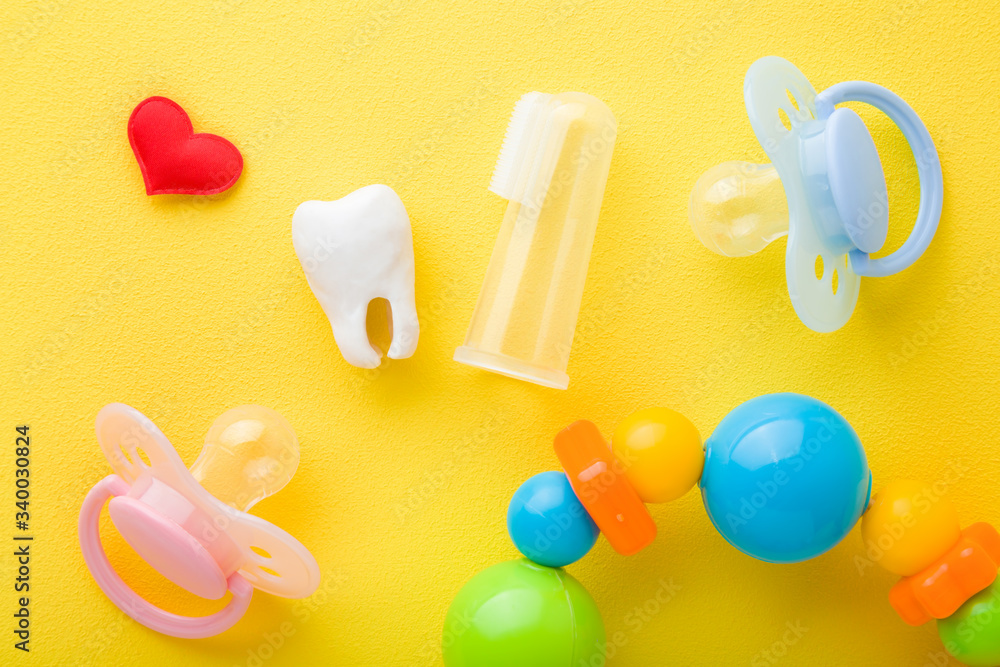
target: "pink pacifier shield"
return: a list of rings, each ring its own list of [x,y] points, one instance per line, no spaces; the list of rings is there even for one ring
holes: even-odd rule
[[[114,498],[109,502],[108,511],[115,526],[128,544],[150,565],[169,580],[193,594],[209,599],[220,599],[227,592],[227,581],[223,572],[207,550],[192,536],[176,523],[138,500],[123,496]]]

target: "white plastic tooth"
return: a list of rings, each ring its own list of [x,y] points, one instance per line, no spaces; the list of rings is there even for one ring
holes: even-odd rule
[[[369,303],[376,298],[384,298],[390,304],[392,337],[387,356],[393,359],[409,358],[417,347],[419,329],[414,290],[414,257],[410,221],[402,201],[390,187],[376,184],[361,188],[336,201],[307,201],[298,206],[293,216],[292,231],[293,244],[310,286],[330,321],[336,343],[347,362],[361,368],[377,368],[381,362],[381,352],[368,341],[366,318]]]

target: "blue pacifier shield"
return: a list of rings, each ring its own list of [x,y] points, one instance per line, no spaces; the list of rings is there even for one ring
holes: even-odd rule
[[[744,96],[749,119],[758,139],[778,173],[787,199],[789,215],[789,231],[786,252],[786,280],[790,298],[797,314],[806,325],[818,332],[834,332],[849,320],[857,301],[861,281],[848,260],[851,241],[841,222],[828,179],[828,121],[817,112],[815,90],[801,72],[785,59],[769,56],[756,61],[747,72],[744,87]],[[788,121],[782,122],[781,113]]]

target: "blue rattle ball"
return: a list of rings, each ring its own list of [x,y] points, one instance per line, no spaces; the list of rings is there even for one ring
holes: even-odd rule
[[[790,563],[805,561],[824,553],[840,542],[857,523],[868,504],[871,491],[871,475],[861,442],[850,424],[831,407],[815,399],[794,393],[769,394],[748,401],[729,412],[706,442],[706,460],[700,486],[706,510],[718,531],[736,548],[753,557],[767,562]]]
[[[577,561],[587,554],[596,541],[600,531],[575,494],[565,473],[552,471],[535,475],[522,484],[512,497],[507,514],[508,531],[514,544],[523,555],[535,563],[550,567],[562,567]]]

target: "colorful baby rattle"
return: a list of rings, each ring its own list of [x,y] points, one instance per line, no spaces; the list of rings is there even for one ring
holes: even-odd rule
[[[785,393],[757,397],[729,412],[703,446],[697,429],[683,415],[663,407],[640,410],[617,426],[610,447],[590,421],[578,421],[556,435],[554,448],[565,472],[544,472],[526,481],[513,496],[507,514],[509,536],[525,558],[496,565],[473,577],[457,595],[447,613],[442,642],[444,661],[448,667],[486,667],[515,664],[521,667],[569,667],[604,664],[606,646],[604,625],[595,602],[578,581],[561,569],[586,555],[601,532],[622,555],[634,554],[653,542],[657,529],[644,504],[677,500],[698,482],[709,518],[730,545],[755,558],[772,563],[798,563],[823,554],[841,542],[860,519],[864,539],[878,564],[904,577],[890,592],[890,602],[906,623],[914,626],[936,618],[946,649],[961,662],[974,667],[1000,665],[1000,534],[984,522],[961,530],[955,510],[945,498],[926,496],[923,484],[897,481],[871,497],[872,477],[861,442],[850,424],[830,406],[807,396]]]
[[[204,638],[223,632],[241,619],[248,607],[255,588],[283,597],[300,598],[312,594],[319,585],[319,567],[309,551],[291,535],[262,519],[246,513],[252,505],[282,489],[292,477],[299,462],[298,441],[292,428],[276,411],[251,404],[229,410],[213,422],[199,457],[189,471],[163,433],[139,411],[122,404],[109,404],[96,417],[96,437],[113,471],[92,488],[83,502],[79,519],[79,536],[84,559],[97,584],[119,609],[140,623],[163,634],[186,638]],[[221,599],[230,591],[231,599],[223,609],[206,617],[187,617],[164,611],[140,597],[117,574],[104,551],[99,534],[99,516],[106,501],[111,520],[127,543],[160,574],[184,589],[205,599]]]

